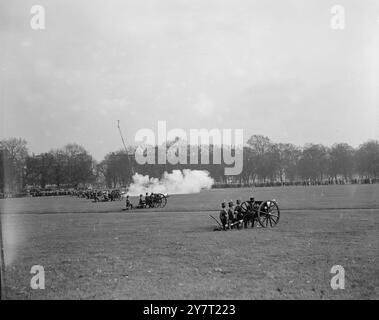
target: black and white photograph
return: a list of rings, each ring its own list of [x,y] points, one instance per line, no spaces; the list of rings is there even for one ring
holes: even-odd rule
[[[238,301],[275,300],[379,300],[379,0],[329,0],[0,0],[0,194],[1,300],[115,300],[144,301],[135,316],[159,317],[239,315]],[[171,301],[187,301],[182,308]]]

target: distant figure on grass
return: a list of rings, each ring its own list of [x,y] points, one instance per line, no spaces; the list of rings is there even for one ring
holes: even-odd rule
[[[99,191],[95,190],[93,196],[94,202],[100,201],[100,200],[98,196],[98,192]]]
[[[145,205],[150,207],[151,205],[151,198],[146,191],[145,198]]]
[[[151,193],[149,198],[150,200],[149,208],[150,206],[151,208],[154,204],[155,197],[154,193]]]
[[[143,201],[143,196],[141,193],[139,197],[139,202],[137,207],[140,208],[144,208],[145,204],[144,199]]]
[[[133,209],[133,206],[130,200],[129,199],[129,195],[127,195],[126,198],[126,210],[130,210]]]

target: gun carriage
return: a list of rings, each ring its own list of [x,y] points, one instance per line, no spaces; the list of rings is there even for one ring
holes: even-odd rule
[[[241,203],[241,211],[243,215],[243,220],[245,224],[250,223],[254,226],[259,223],[260,226],[264,228],[277,226],[280,218],[280,210],[277,202],[273,199],[274,200],[256,201],[253,197],[249,200]]]

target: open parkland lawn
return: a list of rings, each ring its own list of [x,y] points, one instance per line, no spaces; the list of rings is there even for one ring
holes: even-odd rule
[[[346,185],[342,186],[282,187],[256,188],[253,194],[257,200],[277,199],[281,212],[281,218],[276,228],[260,228],[213,232],[215,222],[210,219],[209,213],[217,217],[221,200],[248,199],[252,189],[215,189],[195,194],[169,196],[166,208],[122,211],[125,202],[97,203],[71,196],[0,200],[5,248],[5,298],[12,299],[379,299],[379,185]],[[32,265],[42,265],[45,270],[46,285],[44,290],[33,290],[30,286]],[[333,276],[330,272],[333,265],[342,265],[345,270],[345,290],[333,290],[329,283]]]

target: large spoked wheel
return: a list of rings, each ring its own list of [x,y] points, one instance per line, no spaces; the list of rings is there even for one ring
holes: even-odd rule
[[[160,199],[159,204],[160,204],[160,208],[164,208],[165,207],[167,203],[167,199],[164,195],[160,195]]]
[[[264,228],[268,227],[272,227],[276,226],[279,221],[280,217],[280,211],[278,206],[276,202],[274,201],[269,200],[267,201],[263,201],[259,207],[257,216],[259,224]]]

